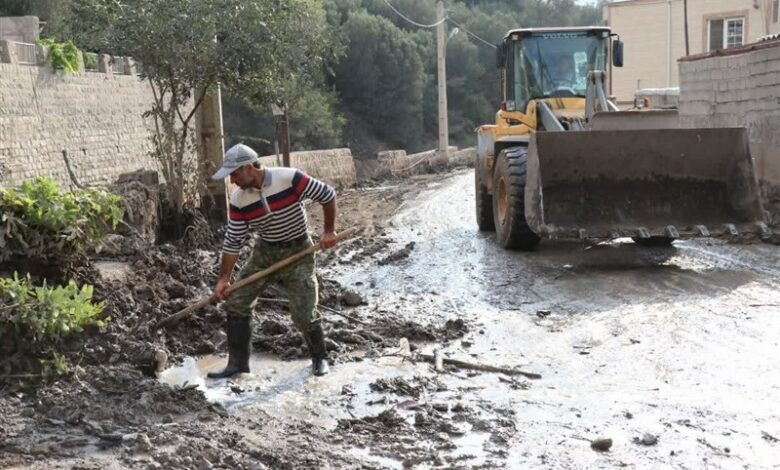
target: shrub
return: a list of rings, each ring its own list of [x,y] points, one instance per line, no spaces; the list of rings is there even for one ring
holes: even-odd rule
[[[69,41],[62,43],[56,41],[52,39],[43,39],[38,42],[44,46],[48,47],[47,61],[54,70],[62,70],[69,73],[75,73],[79,71],[80,52],[73,43]]]
[[[0,278],[0,344],[13,337],[17,345],[23,342],[42,343],[57,343],[71,334],[81,332],[88,326],[102,327],[107,319],[99,319],[104,307],[103,303],[92,303],[93,287],[87,284],[80,287],[73,281],[64,286],[50,287],[45,284],[38,286],[33,285],[29,275],[21,279],[16,273],[13,278]]]
[[[86,245],[93,244],[104,238],[122,220],[123,212],[119,204],[120,197],[94,188],[61,193],[53,181],[39,176],[36,180],[24,182],[20,190],[12,189],[0,190],[0,262],[6,261],[14,257],[47,259],[57,257],[67,257],[83,250]]]

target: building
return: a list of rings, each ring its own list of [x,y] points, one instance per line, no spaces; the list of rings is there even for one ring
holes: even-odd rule
[[[610,2],[603,8],[604,21],[624,42],[624,68],[612,70],[611,92],[621,104],[632,102],[636,89],[677,87],[679,83],[678,58],[748,44],[768,35],[780,33],[780,0],[687,0],[688,50],[686,54],[685,0],[624,0]]]

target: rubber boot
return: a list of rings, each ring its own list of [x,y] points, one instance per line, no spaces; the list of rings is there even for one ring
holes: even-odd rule
[[[309,331],[304,335],[310,350],[310,352],[312,359],[312,373],[316,376],[321,376],[327,374],[329,371],[329,366],[327,358],[327,352],[324,340],[324,334],[321,323],[318,322],[310,327]]]
[[[251,334],[250,317],[228,317],[226,324],[227,341],[229,354],[227,366],[221,372],[210,372],[207,374],[208,378],[217,379],[228,378],[238,373],[250,373],[249,362],[251,342]]]

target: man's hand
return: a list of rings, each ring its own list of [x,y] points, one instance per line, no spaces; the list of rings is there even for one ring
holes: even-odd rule
[[[214,296],[217,301],[221,301],[226,299],[231,295],[226,291],[230,285],[229,279],[224,278],[220,277],[218,280],[216,285],[214,289]]]
[[[320,247],[323,249],[327,249],[332,247],[337,244],[337,240],[336,235],[334,231],[325,231],[322,235],[320,243]]]

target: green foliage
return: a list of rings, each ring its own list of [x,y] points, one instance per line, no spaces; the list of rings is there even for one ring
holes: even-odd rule
[[[57,256],[67,257],[100,240],[122,220],[123,212],[119,204],[120,197],[94,188],[69,192],[60,192],[54,182],[42,177],[33,180],[24,182],[20,190],[12,189],[0,190],[0,261],[5,261],[15,256],[23,258],[49,258]]]
[[[374,132],[381,138],[393,145],[414,149],[421,144],[423,128],[423,113],[422,102],[425,79],[423,72],[423,63],[418,45],[413,36],[404,32],[387,19],[364,12],[359,12],[351,15],[343,27],[349,42],[348,51],[336,68],[336,85],[345,103],[349,103],[351,110],[362,119],[372,123]]]
[[[89,326],[103,327],[105,320],[99,318],[104,308],[103,303],[92,303],[93,289],[91,285],[78,286],[74,281],[70,281],[66,286],[50,287],[45,284],[38,286],[33,285],[30,276],[19,278],[16,273],[13,278],[0,278],[0,343],[6,337],[14,337],[17,344],[22,344],[22,340],[37,343],[56,343],[73,333],[81,332]]]
[[[42,369],[42,376],[45,378],[56,378],[61,376],[70,374],[72,372],[72,368],[64,355],[63,356],[53,351],[51,359],[39,359]]]
[[[349,40],[343,61],[336,67],[336,86],[341,98],[341,106],[360,119],[362,123],[392,146],[414,150],[424,147],[433,148],[438,129],[435,29],[414,26],[392,11],[383,0],[324,0],[328,21],[344,30]],[[499,105],[499,74],[495,67],[495,49],[489,45],[498,43],[509,29],[524,27],[589,25],[602,24],[600,6],[581,6],[569,0],[451,0],[446,2],[447,14],[452,21],[447,22],[447,84],[450,139],[460,145],[474,145],[474,127],[492,122]],[[430,24],[436,22],[435,1],[390,0],[395,9],[419,23]],[[395,51],[380,52],[387,40],[397,45],[410,40],[417,45],[416,52],[402,51],[408,62],[419,61],[422,67],[402,67],[409,64],[398,64]],[[402,124],[398,129],[398,114],[408,113],[409,122],[422,127],[421,132],[412,133]],[[380,33],[375,24],[365,17],[386,20],[396,27],[394,32]],[[400,75],[407,79],[410,89],[403,90],[394,79]],[[464,28],[483,39],[486,44],[469,35]],[[346,136],[349,141],[359,140],[362,136]],[[461,25],[456,32],[456,22]]]
[[[325,13],[318,0],[74,0],[70,20],[77,44],[88,49],[132,57],[143,64],[142,76],[150,81],[156,93],[154,105],[148,114],[155,121],[154,156],[158,158],[173,201],[180,210],[190,185],[199,178],[192,178],[196,163],[186,158],[193,153],[191,137],[194,116],[206,93],[219,84],[225,93],[267,110],[271,102],[288,103],[314,78],[320,77],[322,66],[335,53],[331,39],[335,36],[325,20]]]
[[[60,70],[71,73],[75,73],[79,71],[80,57],[81,53],[71,41],[63,43],[58,42],[52,39],[43,39],[38,42],[44,46],[48,47],[47,60],[54,70]]]
[[[343,130],[346,120],[336,109],[337,96],[334,92],[313,88],[302,90],[301,96],[294,100],[288,111],[290,123],[289,128],[291,146],[292,150],[305,150],[335,148],[343,145]],[[276,134],[275,121],[269,109],[260,109],[256,111],[234,100],[228,98],[223,101],[223,116],[225,128],[230,129],[230,134],[226,136],[226,148],[243,141],[262,155],[269,155],[275,152],[274,144],[268,139],[275,139]]]

